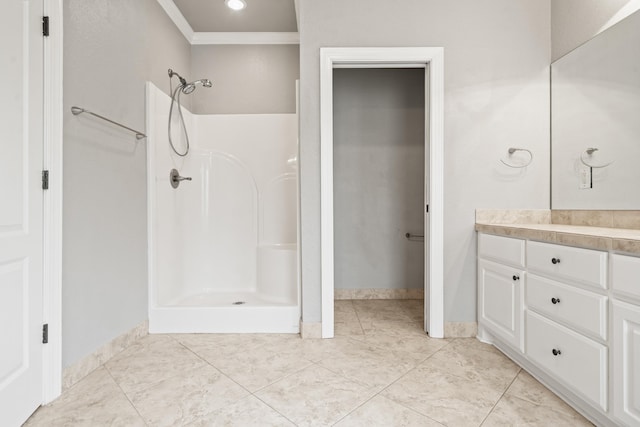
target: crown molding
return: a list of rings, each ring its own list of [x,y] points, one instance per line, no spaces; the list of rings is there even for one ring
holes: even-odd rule
[[[189,43],[191,43],[195,33],[194,31],[176,5],[173,0],[157,0],[158,2],[165,11],[169,17],[174,23],[177,27],[182,33]]]
[[[246,45],[267,44],[271,45],[294,44],[299,44],[299,32],[195,32],[190,41],[192,45]]]
[[[173,0],[157,0],[167,14],[191,45],[229,45],[266,44],[271,45],[294,44],[299,44],[299,32],[195,32],[185,18],[176,5]]]

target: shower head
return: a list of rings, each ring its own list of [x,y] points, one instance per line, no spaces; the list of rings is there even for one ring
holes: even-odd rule
[[[204,87],[208,87],[206,88],[212,87],[212,82],[208,79],[202,79],[186,84],[184,84],[182,88],[182,92],[185,94],[189,94],[193,92],[196,88],[196,85],[200,84]]]

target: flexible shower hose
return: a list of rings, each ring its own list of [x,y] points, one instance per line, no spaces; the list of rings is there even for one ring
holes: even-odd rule
[[[168,137],[170,145],[175,154],[182,157],[186,156],[188,154],[190,146],[189,143],[189,139],[184,119],[182,112],[180,100],[180,95],[182,91],[183,86],[179,84],[173,92],[172,99],[170,107],[168,125]],[[184,153],[180,153],[176,148],[173,143],[172,136],[172,116],[175,102],[178,106],[179,121],[185,137],[186,143],[186,149]]]

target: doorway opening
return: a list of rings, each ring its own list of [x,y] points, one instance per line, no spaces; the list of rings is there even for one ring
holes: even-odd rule
[[[334,71],[338,68],[406,69],[419,69],[424,84],[421,89],[424,108],[423,148],[424,154],[421,206],[424,242],[423,257],[424,320],[423,328],[431,337],[442,338],[444,330],[443,309],[443,150],[443,48],[321,48],[321,217],[322,317],[322,338],[334,337],[334,307],[336,275],[336,268],[343,269],[342,259],[336,263],[336,227],[335,184],[343,186],[343,182],[334,181],[335,142]],[[343,202],[344,195],[338,194],[338,209],[344,209]],[[409,233],[411,238],[421,233],[406,230],[403,234]],[[340,222],[337,227],[345,227]],[[337,275],[344,274],[341,269]],[[340,246],[339,251],[345,250]]]
[[[425,118],[425,70],[421,68],[336,68],[333,73],[334,173],[334,289],[335,307],[334,332],[336,336],[361,335],[366,331],[420,331],[424,323],[424,290],[425,254],[424,247],[425,183],[428,176],[425,172],[425,134],[428,130]]]

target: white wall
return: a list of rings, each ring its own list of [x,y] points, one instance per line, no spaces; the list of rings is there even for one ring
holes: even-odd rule
[[[551,23],[552,61],[556,60],[598,34],[626,17],[640,8],[640,0],[551,0]]]
[[[476,248],[473,211],[477,208],[549,208],[549,109],[550,5],[548,0],[499,0],[446,2],[434,0],[405,0],[398,9],[398,3],[381,0],[302,0],[300,4],[301,70],[301,179],[303,318],[304,322],[316,322],[321,320],[320,271],[320,176],[319,48],[323,46],[443,46],[445,50],[445,222],[444,226],[445,246],[445,320],[450,321],[476,321]],[[506,168],[499,162],[511,145],[531,149],[537,158],[526,170],[517,171]]]
[[[69,0],[64,2],[64,166],[62,322],[63,367],[68,366],[147,319],[146,224],[146,141],[137,142],[132,134],[87,116],[73,117],[69,111],[72,105],[81,106],[137,129],[145,130],[145,80],[151,80],[168,92],[167,68],[173,68],[188,75],[190,46],[155,0]]]
[[[296,113],[295,82],[299,77],[299,45],[197,45],[192,47],[191,69],[193,79],[209,78],[214,83],[210,91],[193,93],[193,112],[197,114],[263,114]]]
[[[334,201],[335,288],[340,289],[395,289],[422,288],[424,284],[424,245],[421,241],[407,239],[404,233],[424,234],[424,142],[425,128],[424,69],[335,69],[334,74]]]

